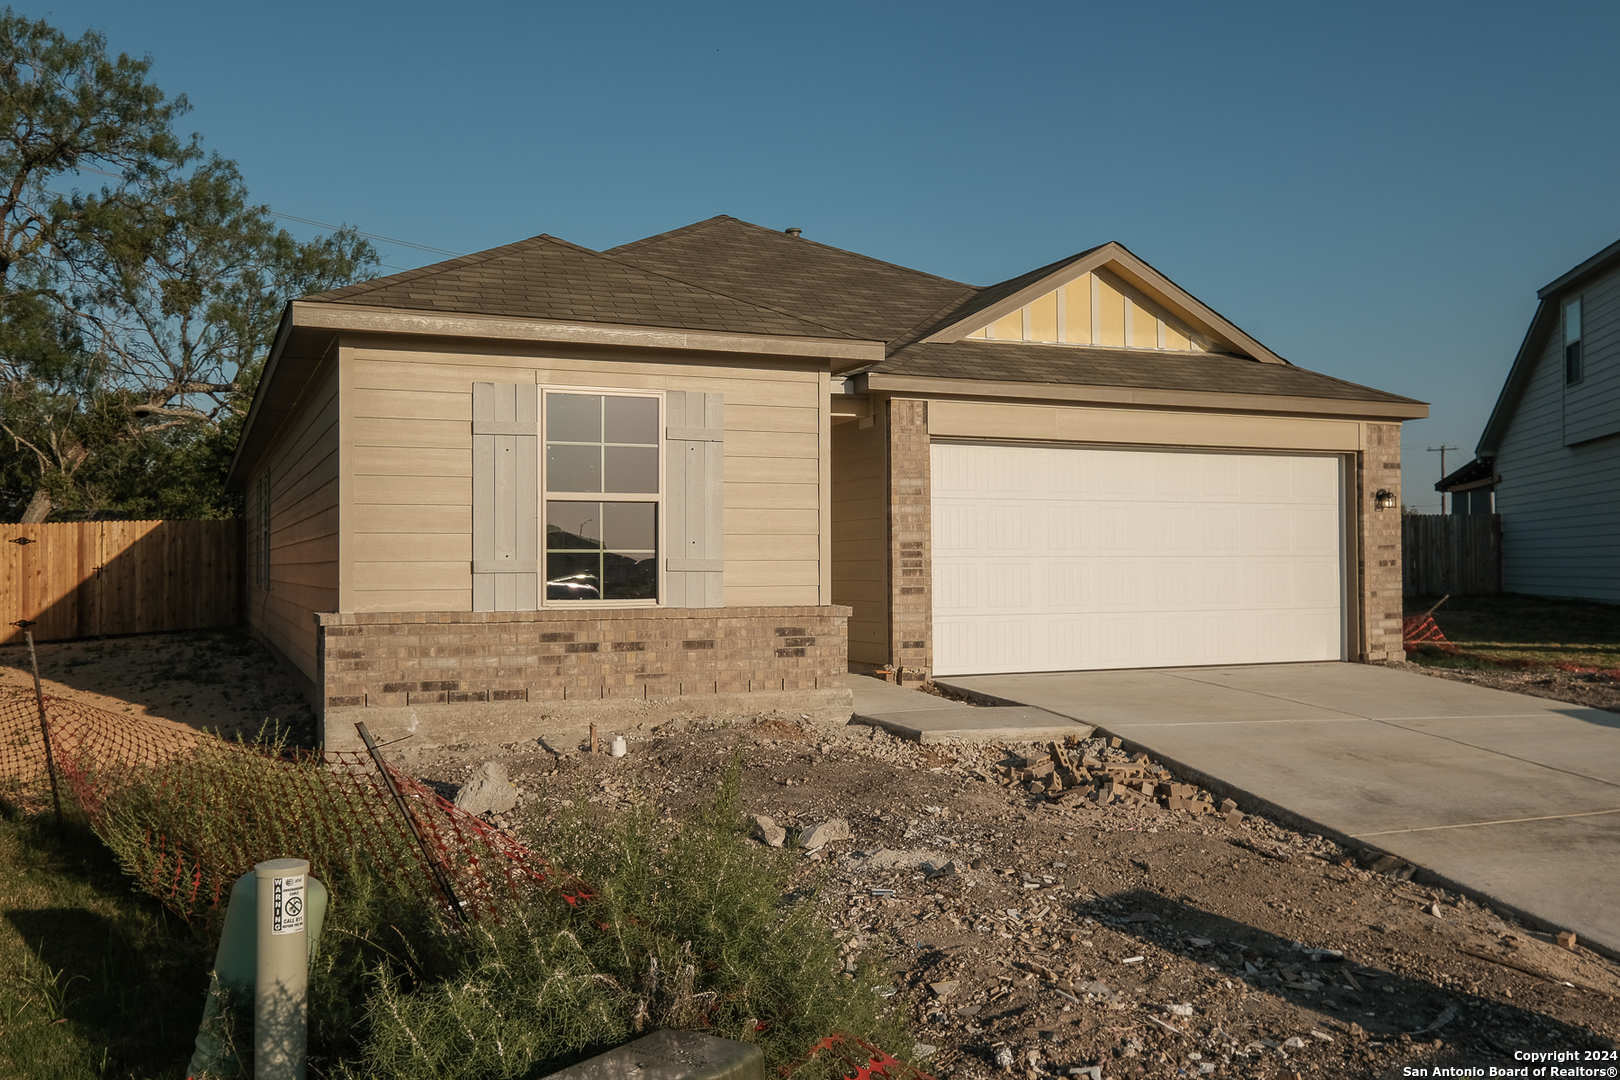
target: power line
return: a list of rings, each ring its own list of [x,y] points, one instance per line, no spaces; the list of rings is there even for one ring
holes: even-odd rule
[[[397,239],[355,229],[356,235],[372,240],[452,257],[460,257],[463,253]],[[276,211],[272,208],[265,208],[274,217],[335,231],[344,227]],[[93,173],[115,179],[125,179],[122,175],[79,164],[75,171]]]
[[[458,258],[462,253],[387,237],[355,229],[354,232],[358,235],[369,239]],[[270,213],[275,217],[327,229],[336,230],[342,227],[268,209]]]

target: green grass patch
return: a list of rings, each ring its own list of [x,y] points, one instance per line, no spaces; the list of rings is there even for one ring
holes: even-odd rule
[[[136,894],[107,848],[83,824],[70,820],[65,836],[58,834],[53,815],[6,808],[0,816],[0,973],[0,1079],[62,1080],[183,1076],[197,1029],[214,946],[150,898]]]
[[[1470,657],[1452,657],[1431,648],[1410,654],[1412,661],[1436,666],[1472,668],[1570,665],[1608,670],[1620,668],[1620,607],[1590,601],[1549,599],[1511,595],[1483,597],[1452,597],[1434,612],[1434,620],[1449,640]],[[1433,606],[1439,597],[1407,597],[1405,603],[1406,615],[1420,614]]]
[[[575,908],[551,890],[537,888],[500,919],[464,927],[448,924],[417,898],[347,868],[327,881],[333,899],[309,985],[311,1077],[537,1078],[659,1027],[686,1028],[760,1044],[769,1069],[800,1067],[815,1040],[837,1031],[864,1038],[903,1058],[913,1048],[896,1011],[877,993],[882,973],[875,965],[845,975],[838,940],[816,912],[816,882],[797,853],[765,849],[746,838],[740,802],[741,766],[735,760],[712,803],[686,820],[663,819],[650,803],[595,821],[583,810],[545,823],[533,840],[556,864],[571,867],[597,894]],[[10,811],[0,822],[0,1003],[0,1078],[181,1077],[190,1058],[217,941],[203,919],[191,926],[136,889],[107,848],[80,823],[59,838],[50,814]],[[223,1032],[239,1050],[251,1049],[250,1000],[240,999]],[[819,1058],[794,1074],[807,1080],[825,1077],[831,1067]]]
[[[852,977],[843,972],[838,941],[816,912],[816,882],[801,879],[798,853],[763,849],[746,838],[739,797],[741,769],[735,761],[712,804],[690,820],[663,820],[645,803],[616,818],[593,823],[583,812],[551,823],[535,840],[541,851],[576,871],[598,896],[574,909],[550,893],[540,893],[503,923],[483,922],[463,933],[409,938],[370,919],[371,930],[353,930],[340,948],[358,950],[355,960],[332,954],[339,977],[321,976],[324,994],[366,969],[372,982],[355,1058],[334,1065],[334,1074],[356,1077],[535,1078],[654,1029],[695,1029],[761,1045],[768,1072],[801,1065],[816,1039],[839,1031],[863,1038],[907,1058],[913,1043],[879,989],[881,970],[870,965]],[[825,1077],[828,1065],[818,1058],[794,1075]]]

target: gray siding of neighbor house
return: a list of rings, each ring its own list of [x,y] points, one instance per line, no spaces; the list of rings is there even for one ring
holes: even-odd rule
[[[1584,379],[1573,387],[1564,385],[1563,327],[1557,326],[1549,337],[1529,383],[1505,431],[1495,457],[1496,472],[1502,477],[1496,488],[1496,506],[1503,524],[1503,587],[1508,592],[1620,602],[1620,272],[1595,281],[1582,290]]]

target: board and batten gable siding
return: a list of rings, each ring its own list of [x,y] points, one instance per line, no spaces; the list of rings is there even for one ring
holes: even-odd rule
[[[1583,377],[1578,384],[1563,386],[1563,440],[1568,446],[1620,433],[1620,270],[1595,281],[1581,289],[1582,322]],[[1561,355],[1563,330],[1561,325],[1554,334],[1554,343]]]
[[[473,385],[477,383],[537,383],[540,387],[661,392],[676,390],[720,395],[724,405],[724,606],[820,605],[830,603],[830,567],[824,541],[828,489],[826,441],[830,415],[828,375],[789,362],[713,363],[548,356],[494,351],[472,353],[413,350],[346,338],[340,354],[347,403],[345,446],[352,460],[343,502],[344,570],[339,609],[348,612],[473,610]]]
[[[832,428],[832,602],[853,609],[848,625],[848,655],[851,662],[879,665],[890,664],[888,618],[888,563],[889,513],[884,410],[877,409],[869,426],[861,427],[859,421],[844,422]]]
[[[259,588],[252,566],[248,570],[247,603],[249,624],[309,678],[311,688],[320,686],[316,629],[312,613],[337,610],[339,589],[339,503],[340,447],[339,368],[334,358],[321,366],[248,484],[248,498],[257,498],[261,481],[268,470],[271,492],[270,535],[270,589]]]
[[[1585,392],[1607,400],[1611,418],[1620,420],[1620,297],[1620,275],[1613,275],[1584,291],[1585,379],[1575,387],[1565,387],[1562,328],[1551,334],[1495,451],[1494,470],[1501,478],[1495,487],[1497,511],[1502,519],[1503,588],[1505,592],[1620,602],[1620,433],[1569,444],[1571,400]]]

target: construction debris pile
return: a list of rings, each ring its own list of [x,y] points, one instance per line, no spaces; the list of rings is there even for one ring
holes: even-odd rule
[[[993,767],[995,776],[1005,786],[1022,785],[1032,796],[1041,796],[1053,803],[1075,800],[1105,806],[1115,803],[1186,811],[1192,814],[1222,814],[1229,825],[1239,825],[1244,817],[1231,798],[1216,804],[1210,794],[1191,784],[1176,782],[1169,770],[1151,761],[1146,753],[1126,754],[1119,738],[1080,740],[1071,736],[1064,744],[1049,742],[1047,752],[1013,756]]]

